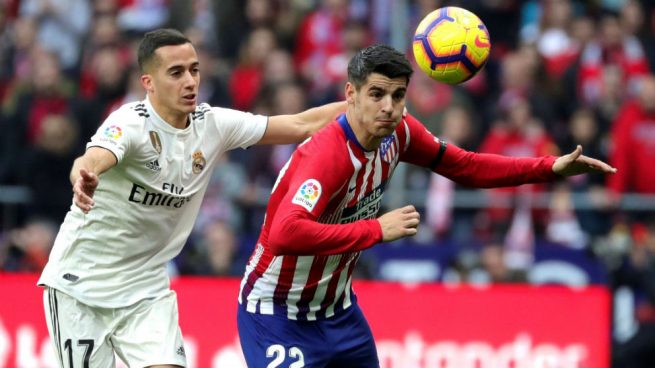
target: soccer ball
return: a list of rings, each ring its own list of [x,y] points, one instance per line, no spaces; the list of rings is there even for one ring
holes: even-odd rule
[[[430,13],[421,21],[416,30],[413,41],[413,53],[418,66],[433,79],[450,84],[455,84],[463,82],[471,78],[482,69],[488,58],[491,46],[488,30],[481,20],[474,13],[462,8],[450,6],[440,8]]]

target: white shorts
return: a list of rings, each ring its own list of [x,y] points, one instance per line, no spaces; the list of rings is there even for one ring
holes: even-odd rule
[[[178,312],[176,295],[174,291],[159,299],[144,300],[128,307],[120,308],[108,308],[90,307],[55,289],[46,286],[44,293],[44,305],[48,329],[56,350],[57,358],[63,368],[112,368],[116,366],[115,353],[128,366],[134,368],[168,364],[186,367],[186,361],[181,332],[178,322]]]

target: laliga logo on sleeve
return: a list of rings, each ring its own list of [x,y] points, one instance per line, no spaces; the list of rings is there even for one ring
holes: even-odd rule
[[[119,126],[113,125],[108,127],[104,130],[104,135],[108,138],[116,140],[120,138],[122,135],[122,130]]]
[[[303,207],[309,211],[312,211],[321,195],[321,184],[317,180],[313,179],[308,179],[301,185],[298,191],[293,198],[292,203],[297,204]]]

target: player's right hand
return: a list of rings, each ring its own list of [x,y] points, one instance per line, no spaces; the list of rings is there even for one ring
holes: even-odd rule
[[[405,237],[417,235],[417,230],[420,220],[420,215],[412,204],[404,207],[393,210],[383,215],[377,219],[381,225],[383,237],[382,242],[388,242],[393,241]]]
[[[74,202],[85,214],[89,212],[95,203],[92,197],[93,197],[94,192],[98,185],[98,178],[95,174],[84,169],[80,169],[80,174],[73,186],[74,198]]]

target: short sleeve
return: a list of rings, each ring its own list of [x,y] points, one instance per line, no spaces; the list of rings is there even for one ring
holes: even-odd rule
[[[266,130],[268,120],[267,116],[253,114],[236,110],[214,107],[212,111],[215,119],[216,127],[223,142],[225,150],[231,150],[237,148],[247,148],[259,142],[262,138]]]
[[[101,147],[107,149],[115,155],[118,163],[122,161],[129,149],[129,145],[130,137],[134,135],[126,121],[128,119],[123,119],[119,118],[118,113],[114,113],[107,118],[92,137],[86,146],[86,150],[92,147]]]

